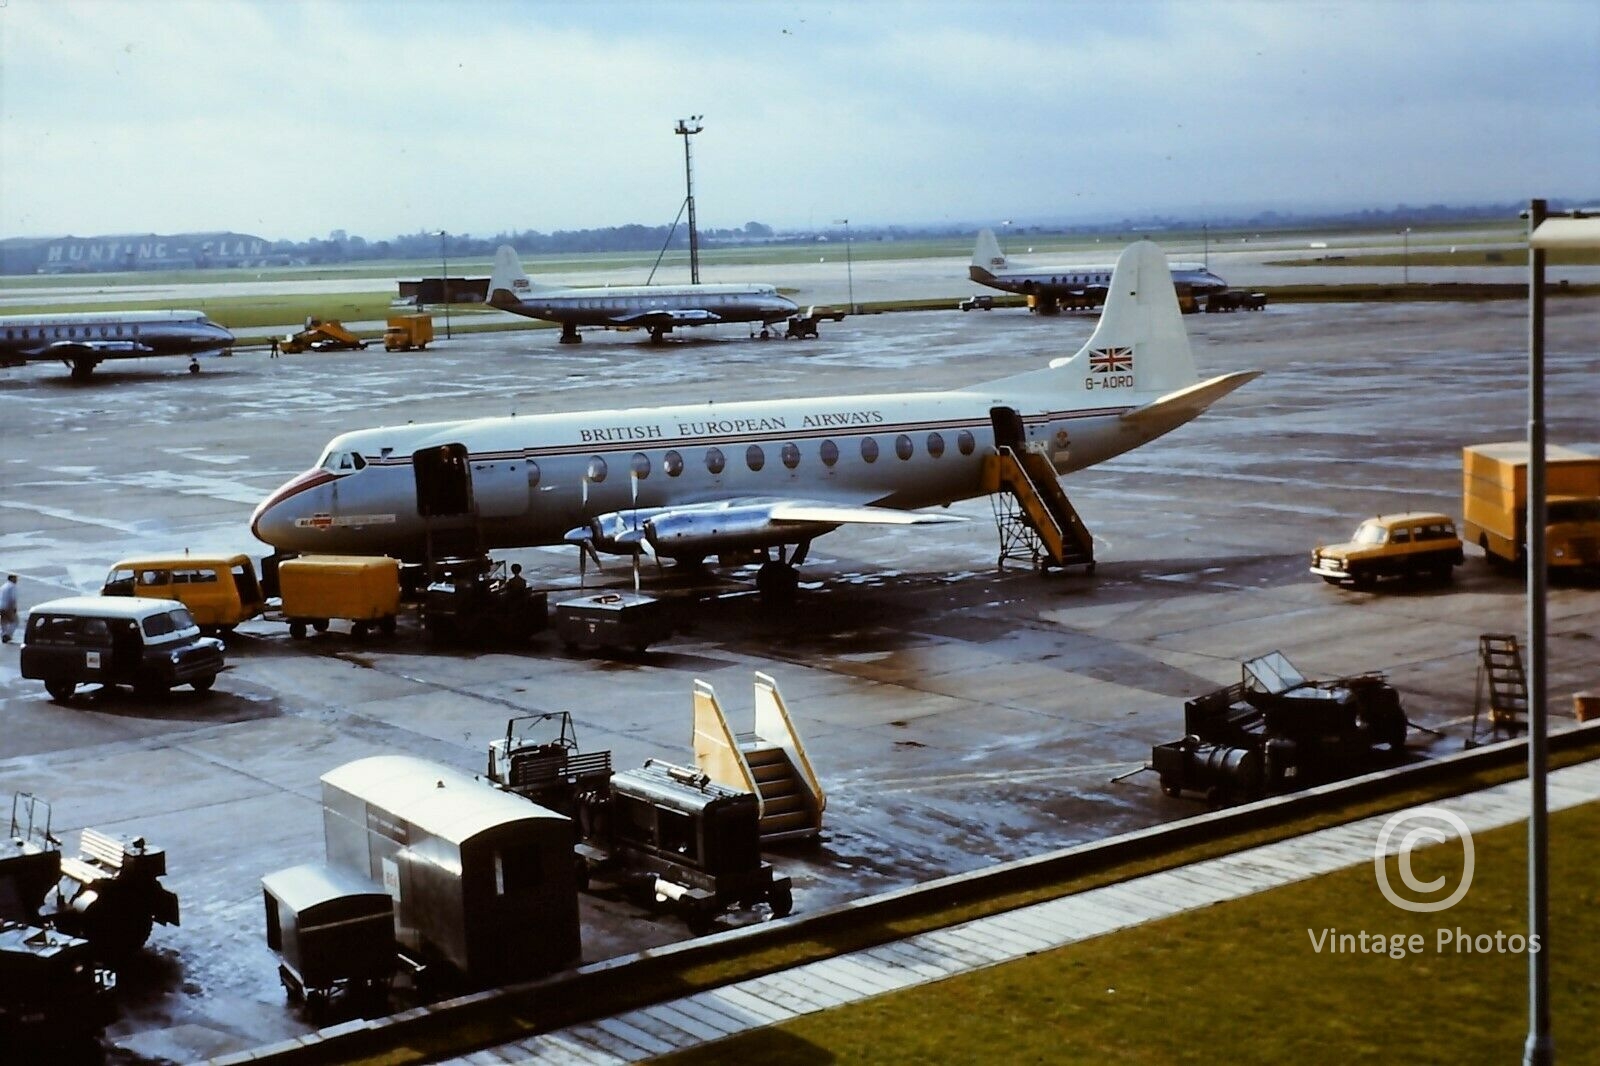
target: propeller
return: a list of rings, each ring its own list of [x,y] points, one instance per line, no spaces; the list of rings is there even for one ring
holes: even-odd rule
[[[632,571],[634,591],[637,595],[640,591],[640,552],[636,545],[644,539],[638,522],[638,498],[639,478],[637,470],[630,470],[630,484],[632,500],[631,527],[631,533],[638,538],[632,557]]]
[[[569,531],[563,538],[579,547],[579,562],[580,590],[584,587],[587,558],[593,556],[597,571],[603,569],[597,552],[593,545],[594,531],[592,520],[584,525]],[[580,486],[581,512],[586,512],[589,492],[590,472],[586,467],[581,479]]]

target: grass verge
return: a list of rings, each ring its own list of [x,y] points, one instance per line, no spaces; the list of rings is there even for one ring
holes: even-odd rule
[[[1517,1061],[1525,1033],[1526,955],[1484,950],[1484,936],[1526,934],[1526,828],[1518,824],[1477,836],[1472,889],[1459,905],[1441,914],[1412,914],[1385,903],[1366,864],[1252,896],[1164,919],[1010,963],[794,1020],[659,1060],[677,1066],[757,1062],[766,1064],[980,1062],[1260,1063],[1374,1061],[1405,1063]],[[1600,803],[1556,813],[1551,818],[1551,994],[1555,1045],[1567,1061],[1596,1061],[1590,1024],[1600,976],[1588,956],[1600,935],[1600,898],[1592,875],[1600,856]],[[1335,952],[1326,938],[1318,952],[1312,936],[1326,931],[1383,934],[1387,950]],[[1461,870],[1461,848],[1454,842],[1417,853],[1418,878]]]

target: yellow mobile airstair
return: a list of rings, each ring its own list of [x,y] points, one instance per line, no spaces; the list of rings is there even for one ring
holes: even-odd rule
[[[820,832],[826,799],[774,679],[765,673],[755,673],[754,731],[736,733],[723,712],[712,685],[698,678],[694,684],[694,751],[696,767],[720,785],[757,794],[760,815],[760,835],[763,843],[816,836]]]
[[[984,458],[982,489],[991,496],[1000,537],[999,565],[1003,568],[1007,559],[1028,561],[1038,568],[1084,565],[1088,574],[1094,571],[1093,539],[1064,490],[1042,442],[1027,442],[1020,416],[1011,408],[996,408],[991,411],[997,450]]]

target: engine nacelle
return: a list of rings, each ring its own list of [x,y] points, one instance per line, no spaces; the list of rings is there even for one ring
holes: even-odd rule
[[[662,508],[644,508],[637,510],[610,512],[596,516],[587,523],[568,532],[564,538],[570,543],[586,543],[596,550],[618,555],[636,555],[645,549],[642,543],[646,535],[647,522],[651,516],[662,513]]]
[[[699,557],[744,549],[758,549],[805,541],[836,528],[836,524],[772,520],[768,505],[750,505],[715,509],[675,511],[665,510],[643,524],[655,553],[666,558]]]

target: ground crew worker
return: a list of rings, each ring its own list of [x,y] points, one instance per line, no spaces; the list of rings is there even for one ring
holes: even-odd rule
[[[10,643],[17,627],[18,617],[17,585],[18,576],[11,572],[0,586],[0,642]]]

